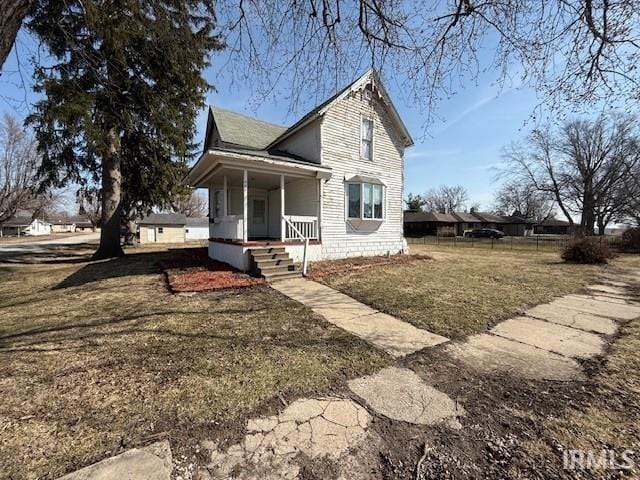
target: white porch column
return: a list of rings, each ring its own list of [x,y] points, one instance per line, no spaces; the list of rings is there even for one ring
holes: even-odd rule
[[[248,172],[245,168],[243,171],[243,242],[248,242]]]
[[[318,181],[317,193],[318,197],[317,202],[317,230],[316,235],[319,242],[321,239],[322,214],[323,206],[323,179],[319,178]]]
[[[223,215],[225,218],[228,214],[227,207],[227,202],[228,190],[227,177],[226,174],[223,178]]]
[[[285,215],[285,183],[284,176],[282,173],[280,176],[280,202],[281,224],[281,240],[285,242],[286,236],[286,225],[284,217]]]

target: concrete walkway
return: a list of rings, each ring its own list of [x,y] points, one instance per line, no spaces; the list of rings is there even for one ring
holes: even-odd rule
[[[417,373],[405,368],[389,367],[377,373],[349,381],[348,386],[358,400],[334,397],[304,398],[295,401],[276,416],[252,418],[247,422],[245,437],[238,443],[222,450],[214,441],[203,442],[202,446],[210,459],[196,471],[198,480],[233,478],[244,480],[300,479],[300,454],[312,459],[328,456],[345,467],[340,479],[352,478],[348,462],[349,452],[371,441],[371,411],[395,421],[418,425],[442,424],[453,429],[463,428],[461,421],[466,413],[462,405],[426,383]],[[628,293],[626,282],[613,281],[587,287],[591,294],[566,296],[529,310],[523,315],[498,324],[490,332],[473,336],[462,343],[454,343],[446,347],[453,358],[483,373],[503,373],[531,379],[548,379],[556,381],[585,380],[585,375],[577,359],[589,358],[603,353],[606,337],[615,333],[620,322],[640,317],[640,302]],[[332,323],[370,342],[397,357],[447,341],[446,338],[418,329],[393,317],[381,313],[323,285],[304,279],[293,279],[271,285],[286,295],[308,306]],[[66,476],[64,480],[79,480],[115,478],[168,480],[171,470],[171,454],[167,441],[141,449],[135,449]],[[635,272],[626,279],[640,283],[640,272]]]
[[[410,324],[378,311],[357,301],[350,297],[322,284],[302,278],[297,278],[273,283],[271,286],[285,295],[309,307],[315,312],[323,316],[327,321],[375,345],[395,357],[401,357],[419,350],[449,341],[445,337],[417,328]]]
[[[640,303],[628,291],[629,284],[618,280],[605,281],[601,284],[587,286],[588,293],[567,295],[547,304],[539,305],[526,311],[524,315],[507,320],[497,325],[489,333],[472,336],[465,343],[452,345],[447,348],[451,355],[468,366],[484,373],[505,372],[522,376],[523,378],[560,381],[580,380],[584,378],[583,370],[577,360],[590,358],[602,354],[606,345],[606,337],[615,334],[620,322],[640,317]],[[640,282],[640,272],[635,271],[624,276],[628,281]]]

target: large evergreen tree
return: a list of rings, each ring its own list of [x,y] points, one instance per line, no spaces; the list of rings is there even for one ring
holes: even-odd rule
[[[36,89],[45,94],[28,121],[34,126],[42,155],[42,171],[46,179],[44,187],[62,185],[72,181],[81,185],[101,183],[102,213],[100,247],[93,258],[106,258],[121,255],[120,232],[124,201],[129,212],[138,208],[148,208],[151,202],[160,203],[170,196],[184,169],[185,160],[191,153],[194,124],[208,85],[202,77],[202,71],[208,64],[209,52],[222,46],[214,33],[213,0],[45,0],[39,2],[27,25],[34,32],[56,60],[52,66],[39,66],[36,72]]]

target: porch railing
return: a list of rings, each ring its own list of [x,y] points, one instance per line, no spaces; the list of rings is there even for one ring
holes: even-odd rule
[[[298,239],[304,242],[302,274],[306,277],[307,269],[307,252],[309,244],[309,237],[306,237],[296,226],[290,219],[291,217],[284,216],[283,218],[285,227],[285,230],[287,233],[286,239]],[[314,217],[305,217],[308,218],[316,218]]]
[[[215,218],[210,225],[210,238],[219,238],[229,240],[243,240],[243,222],[244,220],[242,215],[229,215],[221,217]]]
[[[305,216],[285,215],[285,240],[293,240],[300,239],[301,236],[310,240],[318,240],[318,218],[314,216]]]

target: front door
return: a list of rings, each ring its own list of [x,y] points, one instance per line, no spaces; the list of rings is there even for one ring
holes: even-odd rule
[[[249,212],[248,235],[252,238],[265,238],[268,236],[267,213],[267,200],[266,196],[258,196],[250,195],[248,199],[249,204],[248,206]]]

